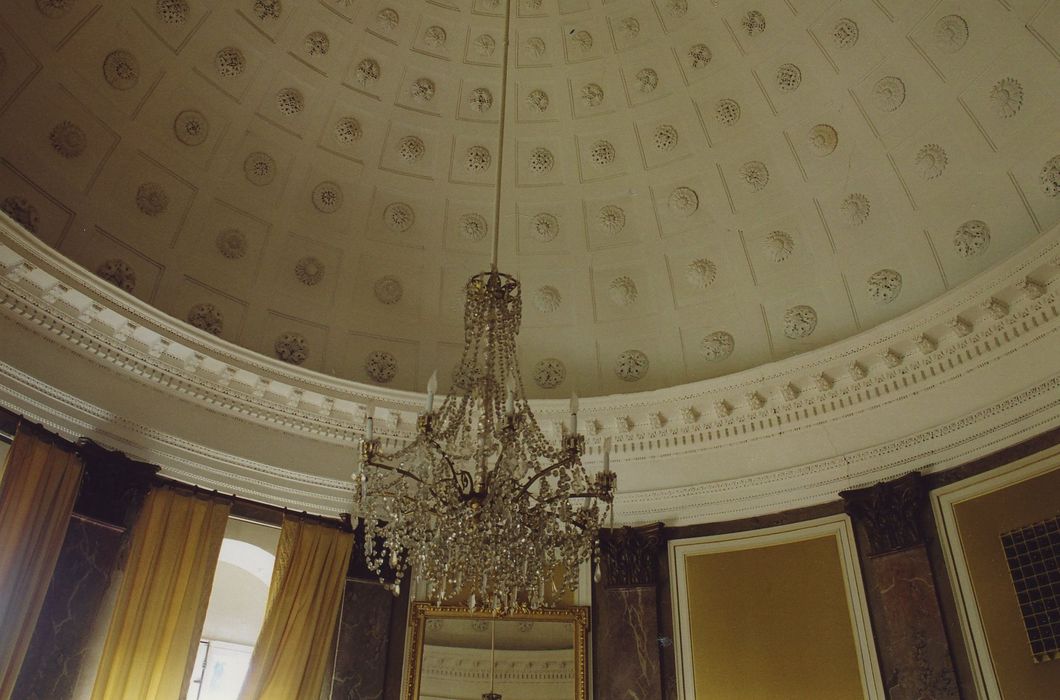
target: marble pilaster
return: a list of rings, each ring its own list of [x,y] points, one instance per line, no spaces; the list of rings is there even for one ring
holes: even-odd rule
[[[926,505],[925,491],[919,474],[912,474],[870,487],[840,493],[854,526],[884,685],[889,700],[957,700],[961,697],[939,601],[935,578],[925,545],[924,532],[921,522]]]

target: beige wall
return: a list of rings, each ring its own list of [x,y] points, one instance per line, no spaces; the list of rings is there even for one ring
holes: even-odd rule
[[[1007,566],[1000,538],[1001,533],[1060,514],[1060,455],[1054,455],[1052,471],[955,504],[954,509],[961,544],[997,680],[1005,700],[1051,700],[1060,696],[1060,661],[1034,663],[1020,614],[1017,598]]]
[[[687,560],[686,580],[695,692],[698,700],[761,700],[769,698],[828,700],[847,700],[864,697],[858,658],[837,538],[833,535],[770,546],[690,556]]]

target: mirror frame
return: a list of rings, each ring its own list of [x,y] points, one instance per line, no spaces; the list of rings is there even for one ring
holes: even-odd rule
[[[588,670],[587,655],[590,609],[586,606],[579,606],[527,611],[505,615],[495,615],[486,611],[472,611],[462,606],[440,606],[423,602],[413,602],[409,617],[409,640],[405,664],[405,685],[404,700],[417,700],[420,689],[420,673],[422,662],[426,623],[428,619],[496,619],[500,621],[528,621],[569,623],[573,625],[573,647],[575,663],[575,700],[588,700]]]

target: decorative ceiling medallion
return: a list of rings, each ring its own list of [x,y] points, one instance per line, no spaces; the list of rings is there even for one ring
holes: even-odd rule
[[[480,57],[487,58],[494,54],[496,47],[496,41],[491,35],[483,33],[477,36],[473,43],[476,52]]]
[[[274,351],[278,359],[285,362],[296,365],[301,365],[308,359],[309,353],[308,344],[306,339],[302,334],[294,332],[286,332],[277,337],[274,343]]]
[[[609,297],[614,304],[621,307],[628,307],[634,304],[638,297],[638,289],[633,279],[627,276],[620,276],[611,280],[609,284],[608,293]]]
[[[365,361],[365,370],[368,376],[374,381],[381,384],[386,384],[393,380],[397,372],[397,363],[395,357],[391,353],[384,351],[372,351],[367,357]]]
[[[747,36],[755,36],[764,32],[766,28],[766,21],[764,16],[759,10],[751,10],[744,15],[741,22],[742,27]]]
[[[418,103],[423,104],[429,103],[435,95],[436,89],[435,83],[430,78],[422,77],[417,79],[411,84],[409,92],[412,100]]]
[[[906,98],[906,88],[904,82],[896,76],[885,76],[877,81],[872,92],[874,104],[880,110],[886,112],[896,111],[904,102]]]
[[[486,88],[481,87],[473,89],[469,94],[468,101],[471,108],[475,111],[480,113],[484,113],[490,110],[493,104],[493,98],[492,93]]]
[[[627,17],[619,21],[619,26],[622,34],[625,39],[630,40],[634,39],[640,33],[640,23],[635,17]]]
[[[690,64],[693,69],[699,69],[705,67],[712,59],[712,52],[706,44],[699,43],[694,45],[689,48],[688,53]]]
[[[726,359],[731,356],[735,345],[733,336],[727,332],[723,331],[716,331],[704,337],[700,343],[700,352],[703,358],[709,362],[718,362]]]
[[[239,76],[244,72],[246,65],[245,57],[240,49],[233,47],[227,47],[218,51],[215,56],[214,65],[219,76],[225,78],[231,78]]]
[[[491,155],[489,151],[486,147],[479,145],[468,147],[465,157],[465,164],[467,169],[472,172],[485,172],[490,167],[491,161]]]
[[[990,97],[997,115],[1002,118],[1009,118],[1017,114],[1023,105],[1024,91],[1019,81],[1013,78],[1007,77],[997,82],[991,90]]]
[[[238,259],[244,257],[247,251],[247,240],[245,234],[236,229],[227,229],[218,233],[216,240],[216,247],[222,256],[229,259]]]
[[[398,12],[392,8],[388,7],[382,9],[376,14],[375,23],[378,30],[387,35],[399,26],[400,21],[400,17]]]
[[[617,235],[623,231],[626,225],[626,215],[623,209],[615,205],[605,205],[599,211],[597,217],[597,222],[599,229],[613,236]]]
[[[182,143],[189,146],[199,146],[207,140],[209,133],[209,126],[206,117],[200,112],[196,110],[186,110],[181,112],[176,116],[173,127],[176,138]]]
[[[534,383],[542,389],[552,389],[562,384],[566,376],[566,372],[564,364],[558,358],[545,358],[536,363],[533,372]]]
[[[144,214],[148,216],[155,217],[162,215],[168,208],[169,202],[169,198],[161,184],[154,182],[146,182],[139,185],[136,193],[135,200],[138,209]]]
[[[859,38],[859,29],[857,24],[852,20],[848,18],[840,18],[833,27],[832,37],[833,43],[838,49],[849,49],[856,45]]]
[[[164,24],[181,24],[186,23],[190,9],[187,0],[156,0],[156,15],[160,22]]]
[[[871,207],[868,197],[860,193],[853,193],[844,198],[840,206],[840,208],[849,224],[856,226],[863,224],[869,216]]]
[[[596,107],[602,104],[604,97],[604,92],[601,86],[595,83],[588,83],[581,88],[580,93],[581,100],[586,106],[591,108]]]
[[[527,39],[525,43],[525,48],[532,58],[540,58],[546,53],[546,45],[544,41],[541,37],[534,36]]]
[[[119,258],[111,258],[100,264],[96,269],[96,273],[99,277],[125,291],[130,293],[134,291],[137,280],[136,274],[132,267],[126,262]]]
[[[402,202],[396,202],[390,204],[384,209],[383,218],[386,225],[390,230],[397,232],[404,232],[410,229],[415,221],[415,216],[413,210],[409,205]]]
[[[5,213],[18,224],[31,233],[36,233],[38,229],[40,221],[39,213],[36,207],[28,201],[25,197],[17,196],[8,196],[0,204],[0,210]]]
[[[550,99],[547,93],[539,89],[533,89],[527,96],[527,104],[532,112],[543,113],[549,108],[550,103]]]
[[[838,145],[838,134],[833,126],[826,124],[818,124],[811,129],[808,136],[808,140],[816,155],[823,157],[832,154],[836,149]]]
[[[705,289],[714,283],[717,273],[717,268],[714,262],[706,258],[697,258],[688,263],[685,272],[685,279],[690,285],[699,289]]]
[[[424,143],[418,136],[404,136],[399,142],[397,150],[400,158],[408,163],[415,163],[421,160],[425,153],[426,148]]]
[[[337,123],[335,129],[336,138],[340,143],[348,145],[360,140],[363,135],[361,124],[355,117],[347,116],[340,119]]]
[[[36,0],[36,6],[39,12],[44,16],[50,19],[56,19],[64,15],[74,4],[75,0]]]
[[[867,281],[867,291],[870,297],[876,301],[883,304],[889,303],[898,297],[902,287],[902,275],[893,269],[883,269],[871,274]]]
[[[590,159],[596,166],[605,166],[610,165],[614,162],[616,155],[614,147],[611,143],[603,140],[598,140],[590,147]]]
[[[546,285],[537,289],[534,294],[533,299],[534,306],[542,313],[548,314],[554,312],[560,307],[562,300],[561,294],[556,287],[550,285]]]
[[[646,374],[649,368],[649,361],[646,354],[636,349],[630,349],[620,353],[616,360],[614,368],[615,374],[621,379],[628,382],[633,382],[642,379]]]
[[[528,164],[531,171],[536,174],[547,174],[553,169],[555,162],[554,157],[548,149],[543,147],[535,147],[530,151]]]
[[[715,117],[722,125],[731,126],[735,124],[739,121],[741,114],[741,109],[738,103],[732,99],[726,98],[718,101],[715,107]]]
[[[307,286],[314,286],[318,284],[323,280],[325,273],[325,267],[324,263],[314,256],[306,256],[297,261],[294,268],[294,273],[299,282]]]
[[[526,12],[535,12],[540,10],[543,4],[543,0],[522,0],[521,5],[522,10]]]
[[[315,208],[322,213],[328,214],[336,212],[342,206],[343,200],[343,194],[340,186],[336,183],[330,181],[326,181],[318,184],[314,189],[312,193],[312,202]]]
[[[913,163],[925,179],[930,180],[939,177],[944,171],[948,163],[948,158],[944,149],[937,144],[925,144],[918,152]]]
[[[793,251],[794,245],[793,238],[786,232],[779,230],[775,230],[766,235],[762,243],[762,247],[766,256],[772,261],[776,263],[780,263],[788,259]]]
[[[119,49],[109,53],[104,59],[102,68],[105,81],[114,89],[123,91],[135,87],[139,80],[139,62],[129,50]]]
[[[191,307],[187,314],[186,319],[189,324],[204,331],[215,335],[220,336],[223,330],[224,319],[223,312],[213,304],[209,303],[200,303]]]
[[[87,137],[84,131],[79,126],[68,120],[64,120],[56,124],[49,133],[49,139],[54,151],[64,158],[69,159],[76,158],[83,154],[87,146]]]
[[[959,256],[966,258],[974,257],[983,253],[989,245],[991,238],[989,226],[981,220],[969,220],[961,225],[957,230],[954,236],[953,242],[955,250]]]
[[[276,162],[271,156],[263,152],[257,151],[249,154],[244,162],[244,173],[247,180],[252,184],[259,186],[264,186],[269,184],[274,180],[276,173]]]
[[[433,49],[439,49],[445,46],[447,39],[447,33],[442,27],[434,25],[427,28],[424,33],[423,41],[426,46]]]
[[[699,198],[697,193],[691,188],[682,186],[674,189],[669,196],[668,201],[669,208],[676,214],[680,216],[687,217],[692,215],[699,209]]]
[[[687,0],[667,0],[666,5],[666,10],[669,15],[675,18],[682,18],[687,14],[689,6]]]
[[[488,224],[486,220],[482,215],[475,213],[466,213],[460,217],[458,224],[458,229],[462,237],[466,240],[473,242],[479,242],[485,239],[488,233]]]
[[[355,71],[355,78],[358,84],[364,87],[369,87],[378,81],[381,76],[381,68],[379,63],[373,58],[365,58],[360,61]]]
[[[945,53],[955,53],[965,46],[969,38],[969,28],[965,19],[959,15],[951,14],[938,19],[934,28],[934,38],[936,46]]]
[[[787,338],[797,340],[811,335],[815,330],[817,323],[817,313],[813,308],[807,305],[797,305],[786,310],[784,316],[784,333]]]
[[[391,305],[395,304],[401,300],[403,296],[403,286],[399,279],[390,275],[379,278],[373,286],[373,291],[376,299],[381,303],[385,305]]]
[[[330,51],[330,40],[327,34],[322,31],[313,31],[306,36],[304,42],[303,47],[306,54],[311,57],[325,56]]]
[[[740,175],[742,180],[750,187],[753,192],[760,192],[766,187],[769,181],[769,171],[765,164],[759,161],[749,161],[740,167]]]
[[[253,4],[253,11],[260,21],[269,21],[278,19],[282,13],[282,5],[281,0],[255,0]]]
[[[304,108],[304,99],[300,91],[294,88],[284,88],[277,92],[276,97],[277,107],[282,115],[291,116],[302,112]]]
[[[1043,192],[1046,196],[1055,197],[1060,193],[1060,155],[1056,155],[1044,164],[1040,172],[1039,179]]]
[[[791,92],[797,90],[801,84],[802,78],[802,74],[801,70],[797,65],[790,63],[784,63],[777,68],[775,79],[779,90],[786,92]]]
[[[589,31],[579,30],[570,35],[571,42],[579,48],[582,53],[587,53],[592,49],[593,43],[593,38]]]
[[[649,68],[642,68],[634,75],[637,83],[638,89],[641,93],[647,94],[652,92],[658,87],[659,79],[657,72],[653,69]]]
[[[552,214],[545,212],[536,213],[531,219],[530,224],[530,230],[532,234],[538,241],[547,243],[553,241],[558,235],[559,226],[557,218]]]

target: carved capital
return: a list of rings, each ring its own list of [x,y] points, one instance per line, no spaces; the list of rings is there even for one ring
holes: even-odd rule
[[[662,541],[662,522],[636,528],[628,526],[616,529],[601,530],[601,555],[603,566],[603,585],[608,588],[623,588],[649,586],[655,586],[658,579],[658,551]]]
[[[74,509],[75,514],[119,528],[126,528],[131,524],[151,487],[159,470],[158,466],[134,460],[119,451],[109,450],[86,438],[82,438],[77,444],[77,451],[84,464],[84,474]]]
[[[923,544],[923,535],[919,523],[919,514],[926,498],[921,474],[914,472],[897,479],[879,483],[869,487],[840,492],[839,496],[843,498],[845,510],[855,522],[863,526],[867,535],[870,556],[876,556],[914,547]]]

